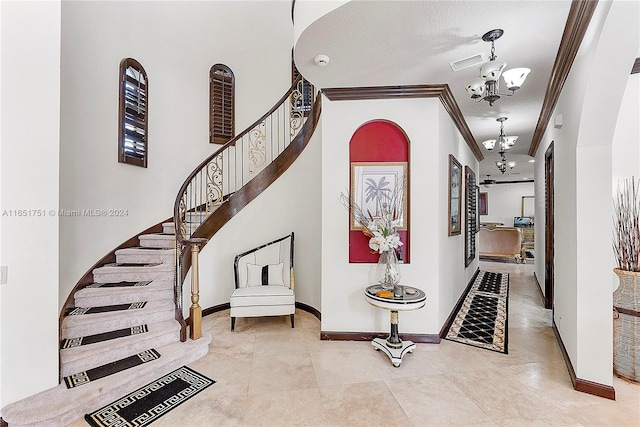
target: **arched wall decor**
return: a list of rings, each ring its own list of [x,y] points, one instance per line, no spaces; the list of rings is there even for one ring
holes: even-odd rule
[[[406,177],[404,194],[407,199],[406,208],[404,214],[404,227],[399,232],[400,238],[403,244],[400,248],[403,262],[409,263],[410,259],[410,212],[408,196],[410,192],[409,165],[409,139],[403,130],[396,124],[387,120],[380,119],[368,122],[359,127],[352,136],[349,149],[350,155],[350,179],[349,188],[352,189],[353,179],[352,173],[354,164],[361,163],[369,163],[392,164],[396,165],[400,163],[405,165]],[[368,244],[369,238],[360,231],[352,229],[350,219],[349,228],[349,263],[378,263],[379,254],[373,253]]]

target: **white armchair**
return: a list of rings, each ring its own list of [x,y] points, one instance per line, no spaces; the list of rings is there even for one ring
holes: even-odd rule
[[[234,265],[235,289],[230,298],[231,331],[235,330],[235,317],[253,317],[290,315],[291,327],[294,327],[295,300],[294,289],[294,232],[289,235],[275,240],[235,256]]]

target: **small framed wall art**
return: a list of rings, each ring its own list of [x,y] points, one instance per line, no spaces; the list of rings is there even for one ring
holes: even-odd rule
[[[448,213],[448,236],[461,235],[461,223],[462,181],[462,166],[453,155],[449,154],[449,185],[448,192],[449,196]]]

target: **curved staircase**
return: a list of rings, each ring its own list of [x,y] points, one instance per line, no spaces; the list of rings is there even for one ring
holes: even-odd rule
[[[182,316],[182,284],[191,263],[191,251],[187,250],[196,240],[201,247],[231,218],[287,170],[307,145],[319,120],[320,100],[306,81],[299,77],[289,90],[268,113],[201,163],[187,179],[176,199],[173,221],[154,226],[136,237],[136,244],[130,239],[104,258],[77,283],[66,302],[60,317],[60,385],[4,407],[1,420],[12,426],[65,426],[125,395],[207,354],[212,337],[204,332],[199,339],[187,339],[186,322]],[[233,184],[201,178],[225,157],[235,168],[236,160],[231,155],[255,159],[256,148],[271,146],[271,158],[266,161],[249,177],[233,178]],[[289,128],[286,140],[254,139],[268,124],[274,114],[289,115]],[[193,181],[198,183],[198,197],[193,198]],[[210,192],[217,189],[222,191],[217,198],[211,199]],[[202,190],[205,180],[207,191]]]
[[[181,325],[175,318],[174,286],[175,280],[175,237],[173,223],[165,223],[162,233],[139,235],[140,246],[116,250],[116,263],[110,263],[92,270],[94,283],[76,291],[74,295],[75,307],[66,311],[61,327],[60,373],[63,380],[58,386],[27,398],[3,409],[3,418],[11,426],[64,426],[162,376],[207,354],[211,336],[207,334],[197,340],[180,341]]]

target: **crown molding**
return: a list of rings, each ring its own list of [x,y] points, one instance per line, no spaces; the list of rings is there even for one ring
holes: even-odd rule
[[[597,5],[598,0],[574,0],[571,5],[563,34],[553,67],[540,114],[534,133],[528,154],[534,158],[545,131],[553,113],[562,89]]]
[[[447,112],[475,157],[480,162],[484,157],[463,116],[461,111],[447,83],[438,85],[415,85],[393,86],[354,87],[338,88],[328,88],[322,89],[322,93],[331,101],[386,99],[411,98],[439,98]]]

